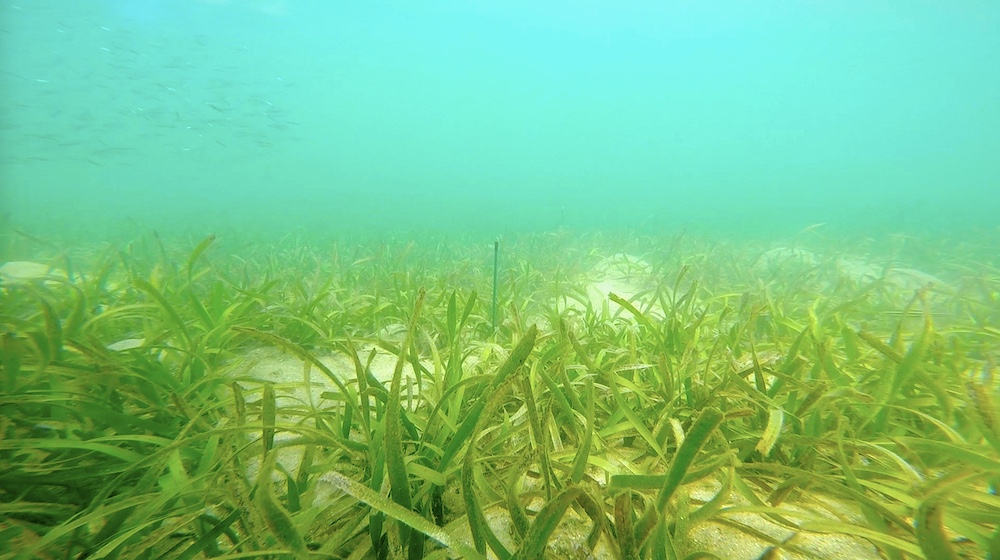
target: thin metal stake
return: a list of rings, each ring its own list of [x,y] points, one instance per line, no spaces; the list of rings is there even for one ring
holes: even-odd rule
[[[498,290],[498,280],[499,242],[499,238],[497,238],[494,244],[494,266],[493,283],[492,306],[492,327],[495,332],[497,325],[497,312]]]

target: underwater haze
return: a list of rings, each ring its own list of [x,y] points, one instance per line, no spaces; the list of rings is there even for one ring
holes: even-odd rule
[[[996,228],[1000,207],[1000,4],[988,1],[670,2],[336,2],[281,0],[9,0],[0,9],[0,127],[0,180],[6,229],[100,239],[151,228],[164,232],[373,232],[422,230],[497,233],[522,231],[619,229],[694,230],[724,235],[782,236],[821,222],[836,232],[958,234]]]

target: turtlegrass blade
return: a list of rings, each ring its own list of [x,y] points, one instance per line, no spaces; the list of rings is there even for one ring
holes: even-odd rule
[[[588,376],[586,380],[586,389],[585,389],[587,401],[586,416],[586,426],[574,460],[570,475],[570,480],[575,484],[581,481],[585,472],[590,452],[593,436],[595,429],[595,396],[594,391],[593,378]]]
[[[561,520],[567,508],[584,495],[583,488],[572,486],[563,490],[544,505],[534,519],[524,540],[522,547],[513,558],[517,560],[531,560],[543,557],[544,551],[549,539]]]
[[[457,337],[457,291],[452,290],[447,309],[446,324],[446,332],[448,343],[454,343]]]
[[[942,457],[947,457],[990,472],[1000,473],[1000,459],[984,452],[988,449],[970,445],[960,445],[944,442],[912,437],[898,437],[893,440],[914,450],[921,450],[926,453],[936,454]]]
[[[402,439],[402,419],[401,390],[402,374],[406,360],[415,336],[416,326],[426,293],[422,288],[417,297],[408,330],[398,356],[391,383],[386,412],[385,443],[385,454],[392,499],[407,510],[412,508],[408,476],[405,463]],[[407,541],[408,531],[402,529],[400,537]]]
[[[861,498],[858,505],[869,526],[874,530],[889,533],[889,520],[896,521],[898,526],[908,530],[910,526],[899,523],[898,516],[886,511],[880,506],[875,504],[865,496],[862,486],[855,473],[855,469],[846,456],[844,438],[838,434],[836,445],[836,455],[844,475],[844,480],[848,488]],[[898,550],[886,544],[883,551],[889,560],[901,560],[903,554]],[[904,473],[910,473],[906,468],[910,465],[903,462]],[[919,479],[909,482],[914,484],[919,483]]]
[[[798,528],[802,530],[823,533],[833,533],[857,536],[878,544],[897,549],[916,558],[930,560],[937,560],[933,558],[929,558],[924,555],[920,547],[908,540],[862,526],[829,520],[809,520],[798,524]]]
[[[945,530],[944,522],[945,506],[949,499],[949,494],[966,485],[971,481],[984,475],[983,473],[969,472],[961,472],[948,476],[942,477],[933,483],[918,507],[914,517],[914,523],[917,542],[928,559],[955,560],[959,558]]]
[[[779,437],[782,428],[784,416],[784,411],[779,407],[770,409],[767,424],[760,440],[755,448],[762,456],[767,457],[771,452]]]
[[[474,560],[482,560],[486,557],[474,549],[469,547],[458,538],[419,515],[380,495],[366,486],[356,482],[341,473],[332,471],[329,478],[334,486],[385,515],[401,522],[465,557]]]
[[[579,434],[579,429],[576,425],[574,411],[583,409],[582,403],[579,408],[574,408],[569,399],[568,395],[575,397],[576,392],[573,388],[565,373],[561,371],[562,385],[557,385],[551,376],[546,372],[546,368],[538,368],[537,372],[540,379],[546,386],[550,394],[566,420],[565,424]]]
[[[8,440],[0,440],[0,450],[15,450],[19,451],[35,449],[74,449],[106,455],[130,464],[139,462],[145,459],[144,455],[118,446],[84,441],[49,439],[10,439]]]
[[[188,301],[198,317],[201,320],[202,326],[207,332],[212,332],[216,327],[215,323],[204,306],[192,291],[188,291]]]
[[[993,535],[990,539],[988,547],[989,554],[989,558],[993,559],[1000,558],[1000,527],[997,527],[994,531]]]
[[[261,411],[263,451],[265,457],[273,449],[274,445],[276,414],[276,399],[272,383],[264,383],[263,388],[263,395],[261,403]]]
[[[489,396],[489,391],[474,403],[445,450],[439,463],[438,470],[444,473],[455,455],[467,442],[481,416]],[[499,368],[490,385],[490,392],[495,392],[498,387],[508,376],[519,368],[527,358],[534,346],[537,333],[537,327],[533,325],[525,333],[508,358]]]
[[[1000,454],[1000,408],[994,398],[989,387],[992,383],[992,374],[988,365],[984,367],[986,374],[983,381],[971,380],[966,381],[966,394],[972,412],[971,416],[984,438],[996,451]]]
[[[570,329],[566,328],[565,332],[579,358],[590,372],[607,380],[608,385],[618,406],[618,411],[625,415],[631,425],[662,460],[666,461],[666,455],[661,446],[630,405],[625,400],[618,388],[616,373],[607,373],[597,367],[587,354],[584,349]]]
[[[640,311],[629,301],[614,293],[609,293],[608,298],[628,311],[636,318],[636,320],[649,329],[654,335],[662,348],[666,349],[666,345],[660,330],[656,328],[651,320],[645,314]]]
[[[501,546],[497,546],[499,541],[486,521],[484,513],[478,499],[474,479],[474,460],[475,456],[474,447],[475,438],[479,430],[474,430],[471,435],[472,443],[466,453],[463,463],[461,478],[462,495],[466,510],[466,515],[476,550],[482,555],[486,554],[487,542],[499,557],[506,558],[510,556],[509,552]],[[487,410],[496,407],[495,403],[501,402],[499,397],[489,400],[492,407],[488,406]],[[507,391],[512,383],[508,383],[502,386],[503,392]],[[501,391],[499,390],[493,395],[501,395]]]
[[[552,486],[553,486],[549,456],[545,449],[545,445],[546,440],[535,399],[530,379],[532,375],[519,376],[526,409],[528,413],[530,432],[534,438],[534,442],[542,450],[541,457],[542,469],[545,485],[546,498],[551,498]],[[537,361],[533,368],[537,367],[538,363]]]
[[[299,557],[305,557],[308,553],[308,548],[303,537],[288,511],[282,507],[274,493],[274,484],[272,480],[277,454],[272,452],[266,456],[262,462],[258,477],[255,503],[260,510],[266,525],[276,539]]]
[[[724,415],[720,410],[713,408],[703,409],[693,424],[676,453],[667,474],[667,480],[658,495],[656,503],[659,513],[665,511],[667,503],[680,485],[697,454],[708,440],[712,433],[722,422]]]
[[[178,329],[186,344],[190,347],[191,343],[191,337],[186,322],[182,318],[174,306],[169,302],[161,291],[156,288],[149,282],[139,277],[135,277],[133,281],[138,288],[152,296]]]
[[[903,355],[873,334],[863,330],[859,330],[856,334],[873,348],[895,363],[898,364],[902,362],[904,358]]]
[[[917,540],[927,559],[939,560],[958,560],[958,557],[951,545],[943,527],[944,504],[945,498],[939,495],[932,495],[923,501],[918,509],[914,519]]]
[[[925,305],[925,310],[923,327],[916,340],[911,343],[910,347],[897,365],[890,377],[890,381],[884,385],[886,391],[882,397],[882,406],[875,418],[875,428],[880,434],[886,430],[891,411],[890,406],[896,402],[901,394],[901,389],[921,366],[933,333],[933,328],[930,314]]]
[[[685,522],[688,527],[693,526],[702,521],[708,520],[718,512],[730,499],[730,493],[735,476],[736,460],[734,455],[723,477],[721,488],[710,500],[689,515]]]
[[[45,329],[47,337],[47,357],[50,362],[59,360],[63,349],[63,331],[61,322],[51,303],[44,298],[39,297],[39,302],[42,308],[45,321]]]
[[[618,548],[622,560],[636,560],[638,555],[633,528],[633,513],[634,507],[632,503],[632,495],[630,491],[625,491],[618,495],[615,501],[615,525]]]
[[[654,560],[677,560],[669,530],[668,524],[666,518],[660,518],[653,529],[654,537],[650,548],[651,556]]]
[[[469,523],[476,549],[481,554],[486,555],[487,541],[498,557],[505,558],[511,555],[504,549],[487,523],[477,496],[474,480],[474,469],[476,454],[475,443],[478,435],[501,405],[506,394],[519,379],[514,375],[525,361],[533,348],[537,334],[537,327],[533,324],[526,332],[506,361],[501,365],[491,387],[492,391],[482,395],[486,401],[468,434],[469,445],[463,461],[461,479],[462,493],[466,508],[466,515]]]
[[[361,361],[356,348],[350,335],[346,335],[346,342],[347,353],[351,359],[355,369],[355,377],[358,384],[358,393],[360,396],[360,406],[361,414],[360,418],[364,429],[365,436],[370,439],[372,419],[371,418],[371,404],[368,396],[367,370],[365,366]]]
[[[716,428],[720,425],[725,415],[720,410],[713,408],[707,408],[702,410],[690,429],[683,442],[679,447],[674,457],[667,474],[666,479],[658,494],[654,507],[648,507],[636,527],[636,542],[643,543],[657,523],[662,523],[669,501],[682,482],[695,457],[707,441]]]
[[[223,533],[227,533],[233,525],[243,513],[238,509],[233,511],[230,515],[214,524],[211,529],[207,531],[180,554],[176,558],[176,560],[191,560],[201,553],[211,549],[216,545],[216,541]]]
[[[233,393],[236,419],[236,425],[241,426],[245,425],[246,417],[246,403],[242,388],[237,381],[233,381],[230,385]]]
[[[530,522],[526,513],[519,500],[519,493],[521,477],[528,467],[528,465],[534,458],[533,454],[528,454],[515,469],[511,469],[510,480],[507,484],[506,492],[507,508],[511,516],[513,526],[519,538],[523,539],[530,527]]]
[[[25,349],[23,341],[13,332],[8,332],[3,335],[3,356],[2,361],[4,378],[3,383],[6,395],[13,395],[18,384],[22,360]]]

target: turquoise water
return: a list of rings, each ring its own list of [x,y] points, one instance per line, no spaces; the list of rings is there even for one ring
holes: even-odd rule
[[[1000,4],[986,1],[864,2],[341,2],[262,0],[12,1],[1,7],[0,160],[4,225],[39,234],[104,238],[150,228],[177,233],[225,230],[280,234],[290,231],[350,232],[427,230],[496,233],[557,229],[684,229],[732,235],[786,235],[820,222],[833,232],[955,234],[995,230],[1000,208]]]

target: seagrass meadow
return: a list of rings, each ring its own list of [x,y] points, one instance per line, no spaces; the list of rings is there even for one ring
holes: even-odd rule
[[[903,559],[1000,558],[1000,414],[996,363],[1000,357],[1000,264],[990,236],[961,239],[898,237],[850,240],[824,235],[821,227],[782,243],[720,241],[692,236],[557,231],[504,237],[495,271],[493,238],[361,237],[320,241],[292,236],[263,245],[224,235],[166,240],[150,232],[117,244],[66,247],[16,232],[4,235],[0,293],[3,332],[0,431],[0,556],[13,559],[460,558],[762,559],[869,558]]]

